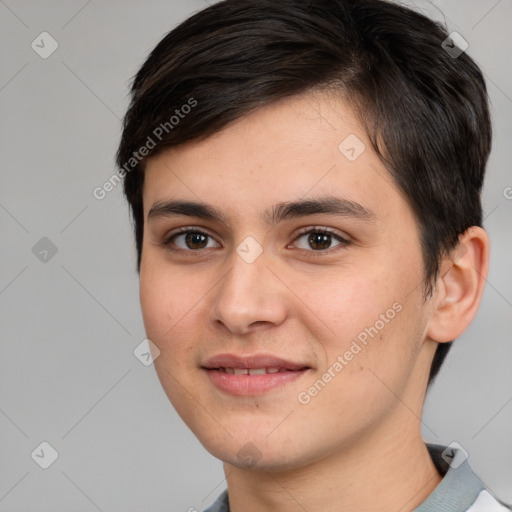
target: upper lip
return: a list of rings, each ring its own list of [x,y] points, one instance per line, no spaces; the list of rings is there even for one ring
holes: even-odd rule
[[[249,369],[266,368],[281,368],[289,370],[298,370],[310,368],[308,365],[302,363],[289,361],[275,356],[266,354],[255,355],[219,354],[207,360],[201,367],[208,369],[225,368],[245,368]]]

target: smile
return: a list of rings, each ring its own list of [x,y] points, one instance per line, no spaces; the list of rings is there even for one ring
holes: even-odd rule
[[[269,354],[220,354],[209,359],[201,366],[201,370],[207,375],[210,382],[217,389],[230,395],[239,396],[255,396],[264,394],[274,389],[283,387],[297,380],[309,371],[311,367],[303,363],[291,361]]]
[[[226,367],[228,368],[221,367],[223,368],[217,368],[216,370],[226,373],[236,375],[258,375],[271,374],[281,372],[285,372],[292,371],[294,370],[289,370],[285,368],[274,367],[252,368],[234,368]]]

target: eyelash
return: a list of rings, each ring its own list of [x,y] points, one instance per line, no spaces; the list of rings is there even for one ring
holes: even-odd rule
[[[326,253],[331,254],[346,247],[352,243],[335,232],[326,228],[313,226],[301,229],[294,239],[294,243],[303,235],[311,233],[317,233],[330,235],[341,243],[333,248],[329,248],[324,250],[313,250],[299,249],[308,252],[310,258],[325,256]],[[182,227],[165,238],[161,245],[166,247],[169,250],[175,253],[185,254],[188,256],[193,256],[193,253],[201,252],[201,249],[196,250],[190,249],[186,250],[182,249],[178,249],[171,247],[171,243],[174,238],[182,234],[192,233],[206,236],[213,239],[213,237],[208,233],[200,229],[193,229],[189,227]]]

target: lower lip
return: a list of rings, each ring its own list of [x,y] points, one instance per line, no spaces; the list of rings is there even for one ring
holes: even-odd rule
[[[289,371],[265,374],[257,375],[239,375],[229,374],[219,370],[203,369],[216,387],[223,391],[233,395],[242,396],[259,395],[281,386],[288,384],[296,380],[306,373],[308,370]]]

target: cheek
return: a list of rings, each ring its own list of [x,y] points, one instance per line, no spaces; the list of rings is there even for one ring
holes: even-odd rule
[[[409,381],[421,344],[421,327],[414,320],[420,320],[417,307],[412,301],[394,302],[386,309],[378,301],[371,304],[362,302],[358,314],[354,305],[352,317],[344,320],[346,329],[325,343],[326,362],[311,381],[305,385],[300,398],[302,404],[299,409],[307,422],[316,417],[324,432],[344,432],[350,436],[367,427],[378,424],[398,403]],[[370,308],[372,313],[368,314]]]
[[[357,383],[361,392],[369,386],[385,388],[376,375],[393,386],[401,387],[421,347],[422,336],[421,289],[417,284],[422,270],[420,265],[403,265],[402,272],[397,273],[392,261],[382,261],[377,264],[369,265],[362,269],[345,269],[337,275],[324,276],[319,279],[303,279],[297,283],[297,292],[306,304],[314,305],[310,314],[312,319],[316,316],[324,327],[318,336],[323,354],[321,370],[335,372],[332,368],[341,355],[343,370],[338,373],[345,376],[335,380],[344,388],[349,379]],[[350,390],[352,394],[358,395],[358,391]]]
[[[351,269],[343,268],[327,274],[295,280],[294,290],[304,303],[311,306],[311,315],[316,315],[324,326],[324,331],[330,344],[341,346],[360,336],[364,341],[364,334],[369,329],[374,333],[373,325],[378,322],[377,329],[382,332],[397,315],[397,310],[401,307],[395,303],[401,303],[403,295],[401,291],[402,287],[398,279],[392,283],[387,281],[384,276],[388,273],[381,267],[374,265],[365,269],[355,268]]]
[[[172,319],[172,306],[169,302],[168,287],[164,279],[158,279],[154,269],[148,270],[145,265],[141,265],[140,278],[140,287],[139,292],[141,307],[145,329],[148,337],[158,344],[166,325],[168,329]]]
[[[141,307],[146,335],[160,350],[159,356],[154,360],[154,367],[161,384],[170,401],[183,419],[188,425],[190,411],[187,405],[190,399],[188,393],[194,392],[194,380],[190,378],[193,368],[192,345],[187,344],[190,337],[185,335],[183,330],[189,317],[191,308],[190,302],[195,302],[189,290],[176,272],[171,273],[166,271],[164,266],[143,258],[140,274],[140,287],[139,291]]]
[[[168,330],[178,319],[180,311],[186,308],[192,287],[190,281],[190,276],[186,276],[176,266],[171,264],[163,250],[148,243],[143,246],[139,280],[139,294],[144,321],[148,320],[152,329],[165,326]]]
[[[188,302],[188,289],[180,278],[179,274],[166,271],[165,266],[156,261],[143,257],[140,273],[140,284],[139,293],[142,313],[146,334],[162,351],[171,343],[175,331],[179,326],[185,314]]]
[[[201,328],[201,318],[204,322],[204,309],[201,300],[206,291],[199,286],[194,286],[194,279],[190,276],[155,258],[148,251],[142,260],[140,274],[140,283],[139,294],[143,319],[146,335],[160,350],[159,356],[155,361],[155,368],[167,392],[175,387],[174,379],[166,376],[167,372],[180,381],[189,377],[196,364],[197,348],[194,341],[198,339],[198,332]]]

